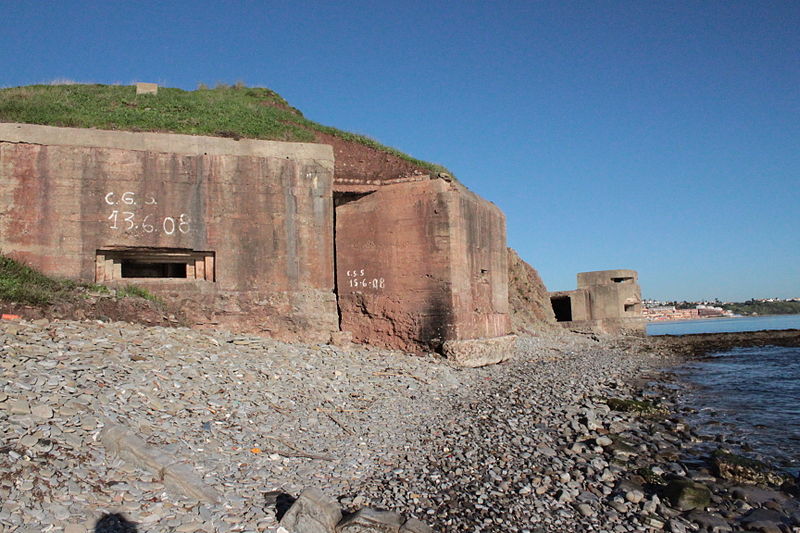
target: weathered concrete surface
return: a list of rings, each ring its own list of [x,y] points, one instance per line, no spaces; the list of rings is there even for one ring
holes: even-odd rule
[[[136,82],[136,95],[143,94],[152,94],[154,95],[158,93],[158,83]]]
[[[0,250],[50,275],[94,282],[100,272],[98,257],[104,251],[204,253],[211,261],[197,263],[196,279],[152,279],[142,282],[168,297],[186,299],[187,308],[196,305],[199,323],[227,326],[292,340],[301,332],[303,340],[323,342],[338,328],[333,285],[332,150],[324,145],[228,139],[168,134],[119,132],[0,123]],[[204,269],[213,268],[213,276],[206,276]],[[120,273],[112,267],[102,272]]]
[[[355,341],[413,351],[439,349],[445,340],[502,336],[509,332],[505,222],[499,209],[460,186],[439,179],[382,186],[376,192],[336,207],[337,286],[342,330],[351,332]]]
[[[611,334],[640,332],[644,330],[645,322],[642,316],[641,291],[638,282],[638,274],[632,270],[607,270],[603,271],[584,272],[577,274],[577,290],[550,293],[557,318],[564,326],[572,329],[592,331]],[[564,306],[566,297],[569,301],[569,313]]]
[[[520,257],[513,249],[508,248],[509,306],[510,315],[515,332],[534,332],[544,329],[551,329],[557,327],[549,292],[547,290],[537,271]]]
[[[449,340],[444,342],[442,351],[447,358],[460,366],[472,368],[496,364],[509,359],[514,355],[516,346],[516,335],[506,335],[506,336],[483,339]]]
[[[107,421],[105,426],[99,433],[99,439],[104,445],[108,452],[117,456],[137,468],[147,471],[163,481],[166,486],[175,491],[197,500],[212,503],[217,503],[221,500],[218,492],[204,483],[189,465],[178,461],[169,455],[161,452],[150,446],[133,432],[124,427]]]

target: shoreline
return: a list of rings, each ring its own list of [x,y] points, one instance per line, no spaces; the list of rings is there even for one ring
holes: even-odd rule
[[[738,347],[767,346],[789,346],[796,347],[800,346],[800,329],[784,329],[782,330],[765,330],[738,332],[700,333],[691,334],[646,336],[640,344],[645,349],[659,350],[665,353],[672,353],[679,357],[687,359],[695,359],[705,357],[710,353],[726,351]]]
[[[392,508],[409,499],[400,487],[407,487],[408,494],[437,490],[469,495],[454,502],[432,496],[439,506],[433,516],[440,531],[512,531],[527,532],[566,531],[635,531],[646,530],[689,531],[702,526],[718,531],[732,531],[767,521],[775,527],[800,527],[800,504],[796,485],[779,490],[777,486],[757,487],[747,481],[761,481],[760,464],[731,476],[724,465],[744,458],[737,454],[743,442],[733,437],[712,441],[697,433],[678,411],[675,369],[693,358],[674,353],[671,346],[653,350],[652,342],[643,347],[640,339],[605,338],[592,347],[594,357],[618,359],[620,355],[638,360],[633,378],[614,367],[609,382],[593,384],[583,389],[587,394],[561,406],[530,426],[535,432],[551,430],[516,468],[502,470],[534,473],[524,482],[494,479],[476,487],[474,475],[463,481],[448,479],[447,472],[477,458],[479,464],[503,464],[503,456],[452,435],[437,435],[449,444],[429,443],[422,455],[436,458],[464,444],[463,459],[450,464],[440,459],[414,464],[412,480],[402,478],[408,473],[387,475],[371,483],[372,504]],[[691,490],[708,492],[709,500],[696,508],[686,501]],[[561,339],[551,350],[569,355],[569,340]],[[475,422],[459,420],[456,424],[460,432],[473,429]],[[489,431],[478,438],[496,443],[497,435]],[[479,412],[478,418],[491,418],[491,408]],[[510,413],[524,418],[527,405]],[[426,484],[424,478],[434,471],[435,483]],[[442,517],[442,506],[452,508],[453,512]],[[472,400],[468,414],[480,401]],[[720,448],[717,459],[708,454]],[[765,464],[768,472],[778,470]],[[514,431],[524,439],[524,432]]]
[[[306,488],[317,487],[350,512],[368,506],[392,509],[430,524],[436,531],[638,531],[644,528],[684,531],[715,513],[730,514],[725,523],[739,525],[740,516],[777,506],[775,493],[745,489],[736,500],[730,487],[709,480],[696,459],[682,457],[684,445],[702,442],[679,416],[652,418],[614,409],[638,404],[629,400],[670,400],[664,372],[687,358],[651,338],[590,337],[557,331],[519,338],[517,356],[503,364],[476,369],[455,368],[439,357],[423,357],[357,346],[291,345],[256,337],[129,324],[48,320],[1,323],[0,395],[0,525],[13,532],[36,528],[69,533],[90,532],[101,513],[122,512],[144,533],[159,531],[279,531],[272,494],[279,492],[295,497]],[[201,484],[219,494],[219,503],[198,501],[109,449],[98,435],[112,423],[126,427],[148,445],[192,468]],[[643,467],[660,476],[697,473],[712,489],[710,512],[674,511],[654,478],[641,476]],[[665,381],[665,389],[648,392],[648,384]],[[800,523],[800,514],[783,513],[785,520]]]

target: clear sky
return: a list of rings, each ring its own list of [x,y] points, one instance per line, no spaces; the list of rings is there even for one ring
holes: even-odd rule
[[[64,78],[81,82],[122,83],[149,81],[186,89],[238,81],[274,89],[312,120],[370,136],[420,158],[444,164],[469,188],[500,206],[507,215],[509,244],[539,271],[549,290],[573,289],[578,271],[618,268],[638,269],[644,297],[666,299],[800,297],[800,2],[796,1],[498,1],[402,1],[236,2],[230,1],[110,2],[4,2],[0,35],[0,86],[18,86]]]

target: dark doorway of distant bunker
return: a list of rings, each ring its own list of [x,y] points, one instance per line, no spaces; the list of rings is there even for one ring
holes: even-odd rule
[[[559,322],[565,322],[572,321],[572,315],[571,300],[569,296],[558,296],[551,298],[551,302],[556,319]]]

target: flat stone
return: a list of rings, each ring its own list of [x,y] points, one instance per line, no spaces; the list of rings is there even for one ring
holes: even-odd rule
[[[340,521],[336,527],[336,533],[398,533],[405,522],[403,516],[398,513],[387,511],[382,511],[366,508],[347,516]]]
[[[400,533],[433,533],[433,529],[427,524],[417,519],[413,518],[409,518],[403,525],[400,529]]]
[[[36,445],[39,441],[38,437],[31,435],[26,435],[20,439],[19,443],[25,447],[30,448]]]
[[[760,488],[755,486],[745,486],[743,487],[737,487],[732,490],[732,493],[735,498],[757,505],[762,505],[769,501],[774,501],[781,502],[787,499],[786,495],[776,490]]]
[[[759,508],[751,510],[738,522],[748,530],[754,531],[758,531],[762,533],[781,533],[784,527],[789,525],[789,518],[785,515],[777,511],[768,509]]]
[[[28,401],[17,399],[10,402],[9,410],[11,415],[27,415],[31,413],[30,407]]]
[[[326,496],[319,489],[311,488],[303,491],[299,497],[281,519],[280,525],[293,533],[332,533],[342,518],[342,513],[336,501]]]
[[[49,419],[53,417],[53,412],[52,408],[46,405],[37,405],[31,409],[31,414],[35,417],[42,419]]]
[[[610,438],[606,436],[602,436],[595,439],[595,441],[599,446],[606,447],[610,446],[613,444],[613,440]]]
[[[728,522],[718,515],[696,510],[690,512],[687,518],[691,521],[701,526],[711,533],[728,533],[733,531],[732,527]]]
[[[582,503],[576,506],[577,509],[580,514],[585,517],[589,517],[594,515],[595,513],[591,506],[588,505],[588,504]]]
[[[443,355],[458,365],[465,367],[473,368],[500,363],[512,357],[515,351],[517,335],[508,335],[506,336],[480,339],[458,340],[445,341],[442,348]]]

